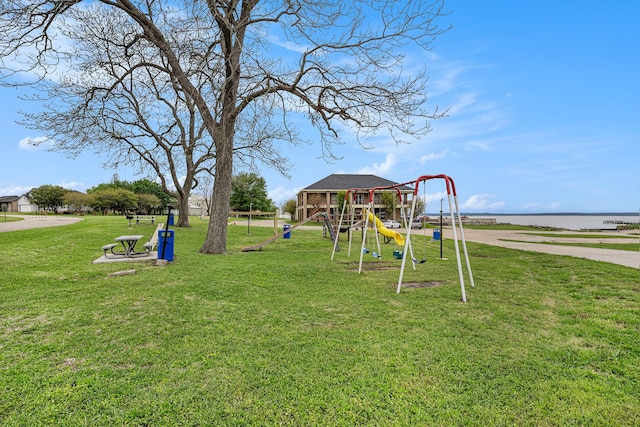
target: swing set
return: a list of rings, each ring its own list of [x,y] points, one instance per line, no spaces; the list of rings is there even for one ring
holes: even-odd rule
[[[456,258],[463,303],[467,301],[458,236],[459,231],[461,244],[466,263],[468,276],[471,287],[475,287],[468,254],[457,197],[455,184],[452,178],[443,174],[437,175],[423,175],[412,181],[385,187],[378,187],[367,189],[349,189],[346,193],[339,222],[339,228],[342,225],[347,204],[350,204],[350,220],[349,229],[353,230],[358,224],[363,224],[362,248],[361,246],[358,274],[362,271],[363,260],[364,254],[371,252],[366,248],[367,238],[367,232],[370,223],[375,234],[377,251],[372,254],[380,260],[381,254],[379,236],[379,231],[384,231],[385,237],[392,236],[399,246],[403,246],[403,250],[394,250],[394,258],[402,260],[396,293],[401,292],[403,278],[408,256],[411,261],[413,269],[416,270],[416,264],[426,263],[427,259],[425,242],[425,256],[420,261],[415,257],[411,240],[412,232],[411,225],[416,217],[416,204],[418,197],[420,184],[424,185],[423,191],[426,196],[426,181],[437,179],[444,179],[448,199]],[[379,219],[374,215],[374,196],[376,191],[395,190],[401,203],[401,214],[403,222],[407,225],[405,237],[384,227]],[[363,212],[363,218],[359,221],[355,220],[355,206],[353,202],[353,198],[357,192],[369,192],[369,201]],[[411,206],[409,218],[406,218],[401,187],[413,187]],[[352,237],[353,233],[349,233],[349,243],[347,257],[351,255]],[[337,246],[337,238],[334,242],[334,247],[331,258],[333,261]]]
[[[374,204],[375,192],[380,188],[351,188],[346,191],[344,201],[339,220],[339,228],[345,223],[347,230],[353,230],[358,227],[362,227],[363,233],[361,253],[372,253],[368,248],[368,237],[366,233],[370,227],[376,232],[376,243],[377,251],[374,250],[372,254],[375,258],[382,258],[379,237],[379,233],[384,235],[386,241],[394,240],[398,246],[404,246],[404,237],[399,233],[385,227],[380,219],[375,214]],[[356,203],[353,197],[363,198],[364,195],[368,196],[369,201],[359,214],[356,211],[355,204],[364,205],[364,203]],[[351,256],[351,247],[353,244],[353,233],[349,233],[349,243],[347,256]],[[333,261],[336,252],[337,242],[334,242],[334,250],[331,257]],[[350,212],[346,215],[347,205],[350,207]],[[397,190],[400,198],[401,193]]]

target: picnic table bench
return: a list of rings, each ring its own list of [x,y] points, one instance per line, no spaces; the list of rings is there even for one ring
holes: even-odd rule
[[[129,222],[129,225],[131,225],[132,220],[135,221],[135,224],[140,224],[141,221],[150,221],[151,225],[155,223],[156,217],[155,215],[127,215],[126,217]]]
[[[124,235],[115,238],[116,243],[112,243],[104,245],[100,248],[103,250],[105,258],[108,258],[109,251],[113,256],[125,258],[146,255],[150,254],[157,245],[159,231],[163,229],[164,223],[159,223],[149,241],[144,244],[144,252],[138,252],[135,248],[138,241],[142,239],[143,235]],[[121,244],[122,246],[122,250],[115,250]]]
[[[104,256],[107,257],[107,251],[113,251],[113,250],[117,245],[118,247],[118,243],[113,243],[105,245],[101,248],[104,252]]]
[[[134,218],[136,222],[136,224],[139,224],[141,220],[142,221],[150,221],[152,225],[153,224],[155,223],[155,216],[153,215],[134,215]]]
[[[122,235],[114,239],[117,243],[113,243],[102,246],[102,249],[104,252],[105,257],[107,257],[107,252],[110,251],[112,255],[123,257],[132,257],[137,255],[141,255],[149,251],[141,252],[137,252],[135,248],[137,243],[144,235]],[[116,246],[118,248],[120,243],[122,246],[122,250],[116,250]]]
[[[151,237],[149,241],[144,244],[144,246],[148,251],[152,251],[157,246],[159,237],[159,232],[163,229],[164,225],[163,223],[159,223]]]

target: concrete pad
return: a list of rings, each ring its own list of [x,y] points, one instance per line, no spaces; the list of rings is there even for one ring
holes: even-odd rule
[[[157,251],[151,251],[148,255],[144,256],[130,257],[118,257],[112,256],[108,257],[102,256],[92,262],[93,264],[108,263],[130,263],[134,262],[155,261],[157,260]]]

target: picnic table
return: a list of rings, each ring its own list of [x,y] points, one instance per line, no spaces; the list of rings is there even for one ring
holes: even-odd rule
[[[141,252],[136,251],[136,245],[139,240],[142,239],[143,235],[123,235],[113,239],[118,243],[109,244],[102,247],[106,255],[108,249],[113,255],[125,257],[133,257],[138,255],[149,254],[149,249],[145,246],[145,250]],[[116,250],[120,243],[122,246],[122,250]]]

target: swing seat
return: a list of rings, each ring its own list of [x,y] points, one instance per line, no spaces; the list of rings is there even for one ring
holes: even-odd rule
[[[366,248],[364,248],[363,251],[364,254],[369,253],[369,250]]]
[[[413,263],[416,264],[421,264],[426,262],[427,260],[428,259],[424,258],[421,260],[420,261],[415,258],[412,258]]]
[[[376,253],[378,252],[373,252],[373,257],[376,258],[381,258],[382,256],[383,255]]]
[[[402,259],[404,254],[403,251],[398,250],[394,250],[393,253],[394,260],[395,259]]]

